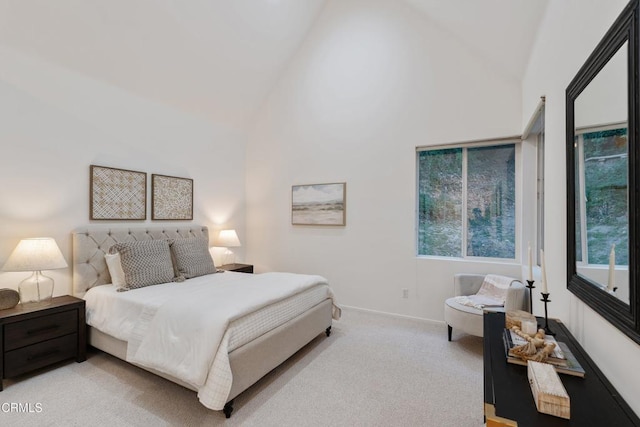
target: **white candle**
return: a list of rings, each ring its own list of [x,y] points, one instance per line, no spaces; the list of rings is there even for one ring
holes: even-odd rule
[[[615,244],[613,244],[610,251],[609,260],[608,283],[608,290],[612,292],[615,286]]]
[[[545,264],[544,253],[542,249],[540,250],[541,270],[541,292],[546,294],[550,293],[548,291],[547,285],[546,274],[546,268]]]
[[[522,320],[521,323],[521,330],[526,334],[532,337],[536,334],[537,330],[537,323],[536,321],[528,320]]]
[[[532,261],[532,252],[530,242],[528,244],[528,275],[527,280],[529,281],[533,281]]]

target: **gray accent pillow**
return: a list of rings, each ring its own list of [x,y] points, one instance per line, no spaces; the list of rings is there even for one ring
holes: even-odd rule
[[[188,279],[208,274],[212,274],[216,272],[216,268],[208,248],[208,239],[201,237],[196,238],[171,239],[169,242],[176,276]]]
[[[120,253],[122,268],[124,272],[126,285],[118,289],[118,291],[124,291],[173,281],[174,273],[169,244],[168,240],[147,240],[143,241],[116,243],[109,250],[110,254]]]

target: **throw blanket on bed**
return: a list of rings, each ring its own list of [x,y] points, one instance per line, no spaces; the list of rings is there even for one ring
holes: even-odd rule
[[[482,284],[477,294],[466,296],[459,296],[454,299],[460,304],[480,309],[487,307],[497,307],[504,306],[508,289],[513,281],[517,280],[513,278],[504,276],[490,274],[485,276]]]
[[[199,286],[183,296],[178,297],[157,307],[148,307],[143,310],[128,342],[127,360],[174,376],[198,389],[200,402],[212,409],[223,409],[233,382],[228,358],[226,330],[230,322],[259,309],[320,284],[326,284],[326,280],[319,276],[284,273],[266,273],[258,275],[248,275],[244,278],[222,286]],[[334,297],[327,285],[328,297]],[[339,317],[339,311],[334,311],[334,317]]]

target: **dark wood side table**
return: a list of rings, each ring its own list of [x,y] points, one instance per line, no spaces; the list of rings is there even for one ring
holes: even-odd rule
[[[549,319],[549,328],[556,333],[556,341],[565,342],[585,371],[585,378],[561,374],[559,376],[570,397],[571,420],[567,420],[538,412],[535,405],[528,380],[526,367],[507,363],[502,335],[505,325],[505,313],[484,313],[484,394],[486,427],[516,426],[520,427],[539,426],[549,427],[560,426],[600,427],[605,426],[640,426],[640,420],[562,323],[557,320]],[[538,324],[542,323],[544,319],[538,318]]]
[[[85,301],[71,296],[53,297],[51,304],[44,306],[23,307],[19,305],[13,308],[0,311],[0,392],[2,388],[2,379],[13,377],[74,357],[78,363],[86,360],[86,342]]]
[[[236,263],[231,263],[233,264],[227,264],[219,266],[218,269],[228,271],[240,272],[245,273],[253,273],[253,265]]]

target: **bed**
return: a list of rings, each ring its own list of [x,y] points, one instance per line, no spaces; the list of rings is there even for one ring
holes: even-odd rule
[[[334,303],[333,294],[325,280],[319,276],[278,273],[251,274],[230,272],[193,275],[193,267],[177,268],[187,259],[173,248],[192,247],[195,242],[208,242],[208,228],[203,226],[183,227],[117,227],[109,228],[89,227],[73,231],[73,293],[87,302],[88,341],[92,346],[197,392],[200,402],[209,409],[222,410],[228,419],[233,411],[233,399],[320,334],[330,335],[332,320],[339,318],[340,310]],[[128,285],[116,284],[122,280],[119,273],[112,278],[104,256],[110,252],[122,257],[122,263],[129,275],[130,259],[128,248],[146,245],[165,248],[166,242],[170,243],[173,280],[129,290]],[[151,274],[163,269],[153,267]]]

